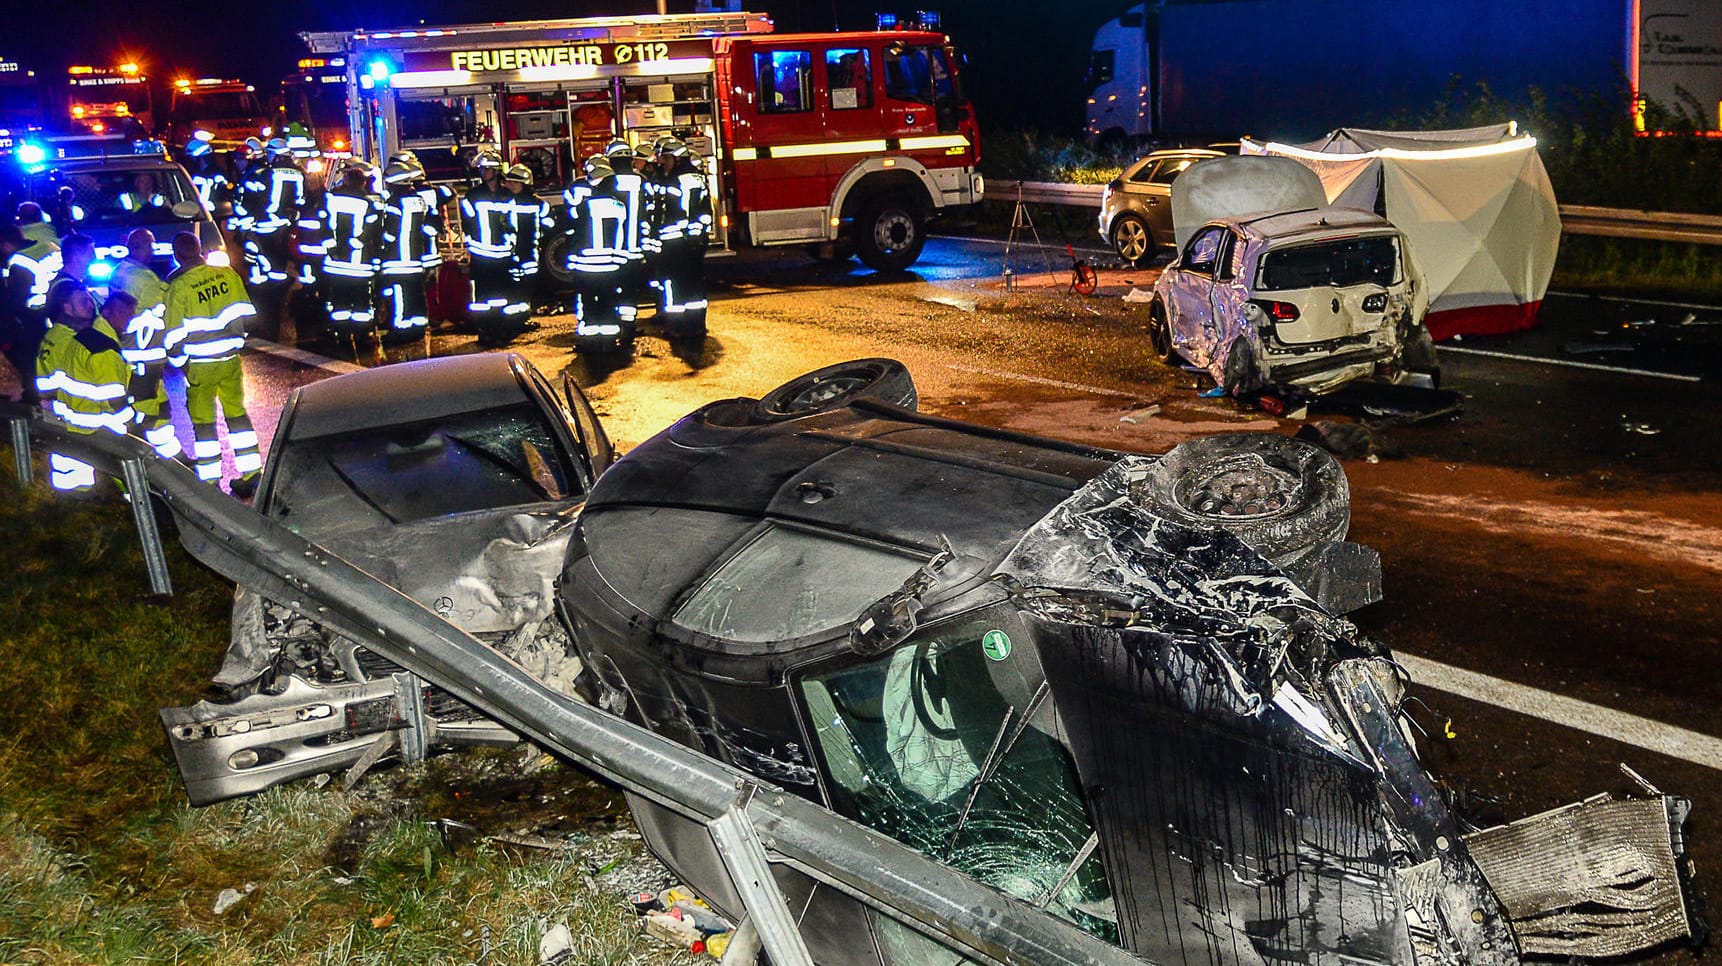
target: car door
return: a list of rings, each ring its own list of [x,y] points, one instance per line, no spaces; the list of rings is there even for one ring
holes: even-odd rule
[[[1170,195],[1172,182],[1197,159],[1187,157],[1162,159],[1148,176],[1141,189],[1145,192],[1144,208],[1155,246],[1172,246],[1174,235]]]
[[[1198,231],[1185,246],[1177,261],[1166,269],[1171,297],[1167,305],[1173,344],[1192,363],[1203,367],[1215,356],[1216,336],[1212,297],[1215,273],[1231,233],[1222,225],[1208,225]]]
[[[562,377],[562,401],[571,417],[571,424],[578,434],[576,459],[580,459],[589,475],[589,480],[593,482],[614,462],[614,450],[602,426],[582,391],[569,374],[565,372]]]

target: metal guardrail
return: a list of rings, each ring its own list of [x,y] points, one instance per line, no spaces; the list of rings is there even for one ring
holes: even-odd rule
[[[1722,246],[1722,216],[1571,205],[1560,205],[1558,209],[1562,222],[1562,233]],[[1105,189],[1104,185],[1033,182],[999,182],[990,187],[989,198],[1000,201],[1099,208]]]
[[[967,957],[1004,966],[1140,964],[1142,960],[1036,907],[1005,895],[853,821],[647,730],[558,693],[407,596],[203,482],[181,464],[158,459],[144,441],[103,432],[78,435],[57,420],[17,405],[0,403],[0,420],[7,420],[19,467],[27,479],[31,439],[127,480],[133,494],[145,484],[172,510],[183,544],[194,557],[227,577],[335,630],[491,715],[502,724],[644,798],[706,826],[747,910],[742,928],[755,930],[776,964],[795,966],[811,962],[771,868],[790,869],[830,886]],[[152,520],[142,535],[147,559],[162,559]],[[137,517],[151,516],[148,500],[132,500]]]

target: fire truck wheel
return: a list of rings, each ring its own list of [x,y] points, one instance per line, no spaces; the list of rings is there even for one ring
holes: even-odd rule
[[[869,204],[855,223],[856,246],[861,262],[881,273],[902,272],[916,261],[925,243],[924,223],[915,206],[896,195],[886,195]]]
[[[565,235],[555,235],[543,245],[540,262],[547,273],[562,290],[573,287],[578,280],[575,275],[567,266],[567,250],[570,243],[569,237]]]
[[[777,421],[838,408],[858,399],[869,398],[914,411],[918,404],[918,394],[911,375],[903,364],[892,359],[873,358],[835,364],[795,378],[766,394],[755,406],[755,416],[762,421]]]

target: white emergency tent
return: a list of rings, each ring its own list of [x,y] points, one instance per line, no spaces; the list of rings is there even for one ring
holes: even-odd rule
[[[1331,204],[1378,211],[1406,235],[1429,286],[1430,308],[1426,323],[1433,338],[1512,331],[1533,325],[1552,274],[1561,229],[1556,200],[1533,137],[1522,135],[1510,124],[1445,131],[1393,132],[1343,128],[1303,146],[1243,140],[1242,153],[1285,156],[1303,163],[1319,177]]]

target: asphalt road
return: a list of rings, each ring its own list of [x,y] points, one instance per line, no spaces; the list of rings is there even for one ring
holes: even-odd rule
[[[1695,800],[1690,840],[1701,889],[1722,897],[1722,885],[1704,876],[1722,867],[1722,711],[1713,693],[1722,673],[1722,463],[1713,448],[1722,400],[1722,310],[1551,296],[1539,330],[1442,347],[1444,382],[1466,400],[1458,417],[1385,429],[1380,461],[1346,460],[1354,510],[1351,538],[1381,551],[1386,599],[1352,616],[1367,633],[1416,658],[1426,760],[1479,825],[1522,817],[1602,791],[1636,792],[1623,763],[1663,790]],[[1142,309],[1118,298],[1132,286],[1149,287],[1155,271],[1103,272],[1101,293],[1087,298],[1066,293],[1064,271],[1035,278],[1039,254],[1014,252],[1018,285],[1002,287],[1003,247],[989,242],[935,239],[911,277],[884,280],[851,263],[820,264],[792,251],[712,260],[711,336],[698,352],[677,354],[648,321],[631,360],[587,360],[572,355],[572,320],[551,316],[514,347],[550,374],[567,368],[587,393],[616,443],[626,449],[706,401],[759,394],[808,369],[845,359],[883,355],[903,360],[916,377],[924,411],[1127,450],[1157,453],[1193,436],[1244,430],[1295,432],[1299,423],[1198,395],[1199,378],[1148,359]],[[291,388],[376,359],[374,350],[326,345],[252,352],[247,356],[249,398],[265,440]],[[471,336],[439,333],[429,341],[434,354],[477,351]]]

